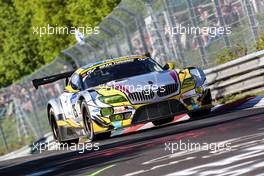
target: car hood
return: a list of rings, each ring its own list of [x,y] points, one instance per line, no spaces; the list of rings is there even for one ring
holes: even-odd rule
[[[122,86],[128,89],[130,87],[129,92],[135,92],[140,91],[140,87],[148,89],[150,87],[159,87],[167,85],[176,83],[175,77],[177,80],[177,78],[175,73],[168,71],[164,71],[162,72],[153,72],[145,74],[135,76],[127,78],[121,80],[117,80],[107,83],[106,85]],[[171,76],[174,74],[175,74],[175,76]],[[133,88],[134,86],[134,90]]]
[[[127,95],[132,103],[133,103],[156,102],[178,93],[180,88],[178,76],[176,71],[163,71],[159,72],[153,72],[145,74],[135,76],[118,80],[111,81],[105,84],[104,86],[109,87],[120,90],[121,91]],[[161,96],[156,92],[160,89],[159,88],[168,86],[169,85],[173,85],[174,91],[171,91],[166,93]],[[151,90],[153,93],[154,91],[153,96],[144,99],[144,94],[142,94],[142,92],[143,92],[147,90]],[[140,96],[140,100],[132,95],[136,93],[141,93],[141,94],[141,95],[137,95],[136,97]],[[95,89],[100,89],[102,85],[100,86],[95,87]]]

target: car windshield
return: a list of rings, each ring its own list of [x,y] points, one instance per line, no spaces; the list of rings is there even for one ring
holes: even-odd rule
[[[85,88],[93,87],[96,86],[107,83],[108,82],[113,80],[117,80],[125,78],[143,74],[149,73],[151,72],[162,71],[162,69],[154,60],[150,59],[135,59],[131,60],[121,61],[105,65],[100,68],[97,68],[93,71],[88,72],[83,79],[84,84]]]

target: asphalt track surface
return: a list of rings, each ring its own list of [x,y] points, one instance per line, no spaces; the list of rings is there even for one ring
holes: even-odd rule
[[[48,151],[26,157],[0,162],[0,176],[19,175],[29,175],[33,176],[44,175],[68,175],[115,176],[124,175],[128,176],[137,175],[147,176],[166,175],[178,176],[187,175],[199,175],[203,176],[212,175],[252,175],[264,176],[264,108],[251,109],[232,111],[220,111],[209,116],[178,124],[171,124],[134,133],[111,138],[107,140],[99,141],[100,145],[98,151],[85,151],[83,154],[78,151]],[[196,144],[196,148],[192,147]]]

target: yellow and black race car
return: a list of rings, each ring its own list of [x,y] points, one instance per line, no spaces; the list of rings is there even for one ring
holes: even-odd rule
[[[76,70],[76,71],[59,74],[43,78],[33,80],[33,84],[37,89],[39,85],[46,84],[64,78],[69,79],[64,91],[58,98],[52,99],[48,102],[47,109],[49,121],[53,132],[54,138],[60,142],[73,143],[77,143],[80,137],[86,135],[90,140],[94,140],[99,137],[109,137],[114,130],[125,127],[147,122],[151,122],[155,125],[159,125],[171,122],[176,114],[188,113],[192,117],[202,114],[209,114],[212,106],[212,100],[210,90],[207,86],[206,78],[204,73],[200,68],[192,67],[181,69],[174,69],[174,65],[169,63],[162,67],[151,58],[143,55],[137,56],[132,56],[114,58],[87,65]]]

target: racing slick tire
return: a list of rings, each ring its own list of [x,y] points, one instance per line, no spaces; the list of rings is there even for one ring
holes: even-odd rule
[[[169,117],[167,118],[158,120],[152,121],[153,125],[157,126],[172,122],[174,119],[174,117]]]
[[[53,136],[55,141],[57,141],[61,144],[66,144],[71,145],[78,144],[79,140],[79,138],[72,139],[68,140],[62,140],[60,135],[57,123],[55,119],[54,111],[52,107],[49,110],[49,116],[50,124]]]
[[[101,139],[109,138],[111,134],[111,131],[103,132],[105,133],[94,134],[93,126],[92,123],[92,119],[90,118],[90,114],[88,108],[88,107],[85,101],[82,101],[81,105],[82,115],[83,119],[84,127],[87,137],[90,141],[93,141]]]

